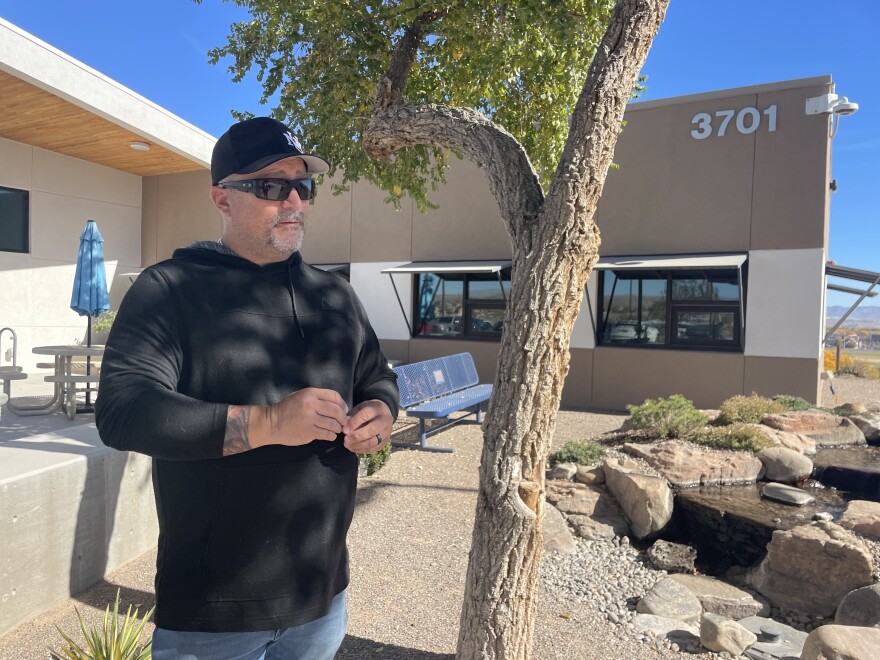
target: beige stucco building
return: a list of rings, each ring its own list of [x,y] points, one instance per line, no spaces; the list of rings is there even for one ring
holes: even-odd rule
[[[806,115],[805,101],[834,91],[829,76],[630,105],[614,159],[620,166],[609,173],[597,218],[602,233],[601,260],[589,282],[589,304],[584,304],[571,340],[572,365],[564,393],[565,405],[618,409],[649,397],[683,393],[701,406],[716,406],[725,398],[738,393],[794,394],[815,402],[818,397],[824,302],[824,267],[827,249],[831,144],[827,115]],[[351,282],[364,303],[388,356],[408,362],[467,350],[474,355],[483,380],[494,379],[500,331],[479,331],[477,323],[498,325],[501,288],[491,284],[510,262],[510,244],[482,171],[465,161],[454,161],[446,186],[434,196],[441,208],[421,214],[407,201],[399,212],[383,202],[384,194],[362,183],[343,196],[320,195],[313,208],[303,257],[315,264],[347,264]],[[220,233],[216,217],[200,190],[209,183],[204,173],[144,178],[143,264],[167,257],[176,246]],[[421,299],[425,283],[447,293],[445,303]],[[642,315],[636,293],[620,293],[642,283]],[[705,288],[703,294],[682,293],[686,286]]]
[[[614,409],[651,397],[682,393],[700,406],[713,407],[734,393],[795,394],[815,402],[819,392],[830,191],[830,113],[807,113],[807,102],[834,93],[827,76],[630,105],[598,212],[602,235],[601,260],[590,279],[571,342],[571,369],[562,398],[566,406]],[[87,322],[69,309],[79,235],[90,218],[102,231],[112,309],[118,306],[134,274],[193,241],[219,237],[222,223],[209,198],[209,160],[216,139],[0,18],[0,325],[17,331],[17,365],[40,376],[34,346],[71,343],[84,339]],[[472,352],[484,383],[494,379],[509,280],[510,244],[482,171],[465,161],[453,161],[445,187],[433,195],[440,208],[421,214],[407,201],[399,212],[383,202],[383,192],[359,182],[346,195],[331,196],[328,181],[311,210],[304,255],[307,261],[346,274],[363,302],[388,358],[410,362],[463,351]],[[0,446],[0,635],[150,548],[156,542],[148,457],[109,451],[88,423],[62,435],[47,434]],[[0,366],[10,365],[8,336],[1,336]]]
[[[629,105],[615,157],[620,168],[610,171],[597,216],[602,235],[601,260],[588,285],[589,293],[571,339],[572,366],[564,392],[564,405],[618,409],[646,398],[681,392],[704,407],[737,393],[792,394],[818,399],[830,190],[830,114],[806,114],[806,100],[834,92],[828,76]],[[0,286],[4,299],[2,325],[15,327],[20,337],[19,360],[27,369],[32,345],[67,342],[83,334],[84,321],[67,309],[79,234],[87,218],[96,218],[103,233],[114,307],[129,282],[116,276],[157,262],[193,240],[218,238],[222,226],[208,196],[211,137],[94,72],[77,67],[86,84],[71,84],[64,69],[72,60],[5,24],[32,52],[11,46],[0,54],[4,86],[21,96],[18,107],[7,93],[0,125],[0,188],[29,194],[28,243],[21,252],[0,251]],[[473,354],[483,381],[494,377],[511,246],[482,172],[466,161],[453,161],[446,186],[433,196],[440,208],[421,215],[408,200],[399,212],[383,202],[384,193],[360,183],[341,196],[331,196],[327,181],[312,210],[303,256],[312,263],[345,265],[389,357],[407,362],[467,350]],[[38,123],[39,110],[23,112],[25,96],[66,114],[64,122]],[[444,272],[419,272],[422,262],[445,262]],[[132,151],[132,140],[150,144],[149,152]]]

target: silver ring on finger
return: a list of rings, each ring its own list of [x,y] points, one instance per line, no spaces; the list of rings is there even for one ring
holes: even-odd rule
[[[377,442],[377,446],[379,446],[381,444],[382,440],[382,435],[377,433],[375,437],[376,437]]]

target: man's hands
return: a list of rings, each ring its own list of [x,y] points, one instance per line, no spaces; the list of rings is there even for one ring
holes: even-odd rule
[[[342,427],[345,434],[345,445],[350,451],[361,454],[370,454],[378,451],[387,445],[390,441],[393,419],[391,412],[386,404],[380,400],[367,400],[351,409],[348,422]]]
[[[345,402],[339,394],[332,390],[317,388],[306,388],[291,394],[277,404],[266,406],[229,407],[226,436],[230,436],[230,425],[237,421],[239,432],[233,435],[245,437],[232,445],[228,443],[224,450],[224,456],[268,444],[280,444],[292,446],[308,444],[314,440],[334,441],[339,433],[345,433],[345,446],[351,451],[362,454],[375,452],[387,445],[390,437],[393,418],[386,404],[378,400],[365,401],[349,411]],[[381,437],[381,442],[377,442],[377,435]],[[247,430],[241,428],[243,421]]]

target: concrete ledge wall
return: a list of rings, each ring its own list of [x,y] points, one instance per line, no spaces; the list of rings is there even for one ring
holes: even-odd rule
[[[151,481],[151,460],[145,456],[120,452],[106,448],[100,441],[94,424],[85,424],[56,432],[0,442],[0,636],[61,601],[84,590],[102,579],[104,575],[155,547],[158,531]]]

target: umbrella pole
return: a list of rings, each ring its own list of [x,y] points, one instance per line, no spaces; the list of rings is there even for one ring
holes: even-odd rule
[[[91,404],[90,398],[91,390],[89,383],[85,383],[86,387],[86,392],[85,405],[77,409],[77,412],[84,412],[82,413],[94,412],[94,408]],[[91,347],[92,343],[91,332],[91,327],[92,317],[88,316],[87,337],[87,346]],[[90,356],[87,356],[87,362],[86,375],[90,375]]]

